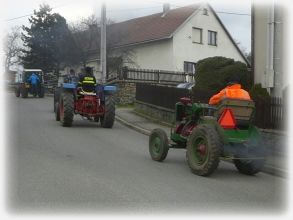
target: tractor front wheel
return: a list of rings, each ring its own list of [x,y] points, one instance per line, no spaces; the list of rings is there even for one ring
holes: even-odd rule
[[[223,146],[219,135],[213,125],[209,124],[205,124],[203,125],[198,125],[192,132],[187,142],[187,150],[186,154],[187,162],[192,172],[198,175],[203,176],[207,176],[213,173],[218,166],[220,160],[221,150]]]
[[[72,93],[68,91],[63,91],[60,97],[59,107],[60,113],[60,121],[63,127],[71,127],[72,125],[74,114],[74,98]]]
[[[100,117],[101,126],[104,128],[112,128],[115,120],[115,104],[114,97],[112,95],[109,95],[105,96],[105,109],[104,116]]]
[[[162,161],[165,159],[168,153],[169,147],[168,138],[165,132],[161,129],[154,129],[151,133],[149,137],[149,152],[153,160],[161,162]]]

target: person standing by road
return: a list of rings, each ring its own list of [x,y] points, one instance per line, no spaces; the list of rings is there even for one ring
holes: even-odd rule
[[[33,73],[32,73],[30,77],[28,79],[28,83],[29,81],[32,87],[32,92],[34,97],[36,97],[38,89],[38,88],[40,81],[40,80],[37,74]]]
[[[68,83],[73,83],[78,82],[78,77],[76,75],[74,70],[72,69],[70,69],[70,71],[68,75],[66,76],[64,81]]]

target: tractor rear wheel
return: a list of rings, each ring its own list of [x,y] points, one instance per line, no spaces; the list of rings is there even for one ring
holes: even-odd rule
[[[60,121],[60,111],[59,102],[56,102],[55,105],[55,119],[56,121]]]
[[[104,116],[100,117],[101,126],[104,128],[112,128],[115,120],[115,104],[114,97],[112,95],[109,95],[105,96],[105,111]]]
[[[15,95],[16,97],[20,97],[20,88],[19,87],[15,87]]]
[[[186,156],[188,164],[192,172],[198,175],[203,176],[207,176],[213,173],[218,166],[220,159],[221,152],[222,146],[222,142],[219,135],[213,125],[209,124],[203,124],[197,126],[192,132],[188,139],[187,144],[187,149]]]
[[[159,129],[154,129],[151,133],[149,137],[149,152],[153,160],[161,162],[162,161],[165,159],[168,153],[169,147],[168,138],[166,134],[163,130],[158,128]]]
[[[60,113],[60,121],[63,127],[71,127],[72,125],[74,114],[74,98],[72,93],[68,91],[63,91],[60,97],[59,107]]]
[[[28,89],[25,88],[21,88],[20,91],[22,99],[23,98],[27,98],[28,96]]]
[[[42,85],[39,89],[38,94],[39,99],[40,98],[44,98],[45,90],[43,86]]]
[[[233,161],[235,166],[239,172],[248,175],[253,175],[261,171],[264,165],[265,161],[265,150],[262,144],[260,143],[256,145],[252,144],[253,143],[250,143],[246,144],[238,144],[240,149],[243,149],[234,155],[235,159]],[[238,158],[244,158],[242,159],[237,159]]]

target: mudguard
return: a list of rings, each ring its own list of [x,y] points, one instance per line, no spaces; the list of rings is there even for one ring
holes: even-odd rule
[[[62,86],[64,89],[75,89],[76,88],[76,84],[74,83],[63,83]]]
[[[104,94],[107,95],[113,94],[117,91],[117,87],[113,85],[106,85],[105,87],[104,85],[103,91],[104,89]]]

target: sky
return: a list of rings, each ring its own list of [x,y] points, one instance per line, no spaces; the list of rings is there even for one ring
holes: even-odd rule
[[[94,14],[98,17],[100,17],[101,0],[27,0],[23,1],[19,0],[1,0],[0,15],[0,24],[6,33],[8,31],[14,26],[28,25],[28,15],[32,14],[34,9],[38,10],[40,4],[47,3],[53,8],[53,12],[58,13],[65,17],[68,23],[77,21],[81,18]],[[239,1],[236,4],[226,0],[211,0],[208,1],[215,10],[234,39],[240,43],[239,47],[248,52],[250,51],[251,43],[251,21],[250,17],[251,9],[251,0]],[[189,5],[200,1],[196,0],[121,0],[117,1],[111,0],[105,0],[107,8],[107,17],[117,22],[147,15],[161,12],[163,3],[170,3],[171,9],[180,6]],[[226,14],[221,12],[231,12],[237,14]]]

